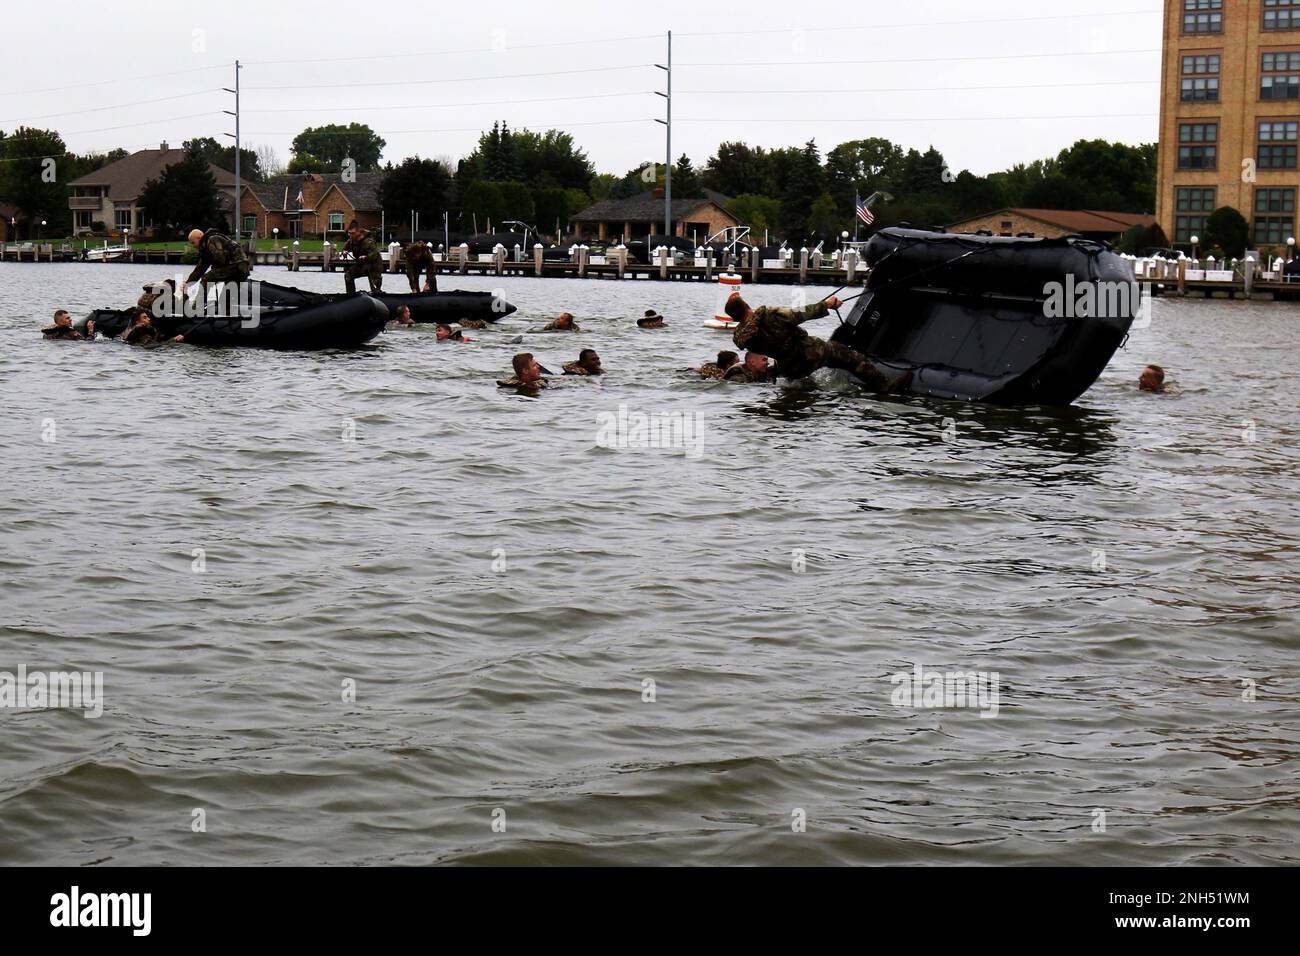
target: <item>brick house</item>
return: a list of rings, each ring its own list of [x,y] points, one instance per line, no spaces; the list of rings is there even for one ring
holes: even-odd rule
[[[1112,241],[1133,225],[1151,226],[1157,221],[1154,215],[1090,210],[1059,210],[1008,208],[953,223],[944,228],[951,233],[974,233],[984,230],[996,235],[1011,236],[1026,234],[1047,238],[1058,238],[1069,235],[1079,235],[1092,239]]]
[[[589,236],[601,241],[625,241],[663,233],[664,200],[662,192],[650,191],[638,196],[619,200],[611,199],[598,202],[571,217],[571,226],[574,234]],[[671,205],[674,235],[700,243],[722,230],[741,223],[712,199],[673,199]]]
[[[344,234],[349,223],[355,218],[365,229],[379,229],[383,218],[377,194],[385,176],[382,171],[358,173],[352,182],[345,181],[340,173],[285,174],[257,184],[245,183],[241,195],[241,213],[244,231],[262,237],[271,236],[276,228],[285,239],[312,237],[336,238]]]
[[[139,197],[146,183],[158,177],[170,166],[182,160],[186,154],[183,149],[172,149],[164,141],[158,149],[141,150],[72,181],[69,185],[68,205],[73,214],[73,235],[91,232],[96,222],[103,224],[106,230],[120,234],[148,234],[152,228],[138,204]],[[208,167],[216,181],[222,211],[228,223],[232,212],[235,192],[233,173],[209,163]]]

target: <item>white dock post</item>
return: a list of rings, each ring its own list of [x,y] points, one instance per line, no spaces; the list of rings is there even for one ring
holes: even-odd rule
[[[809,265],[809,251],[806,246],[801,249],[800,257],[799,278],[800,284],[806,284]]]
[[[467,273],[467,267],[469,256],[469,248],[467,243],[463,242],[459,247],[459,273],[463,275]]]
[[[503,244],[497,243],[493,250],[495,273],[497,276],[501,276],[504,270],[505,254],[505,248]]]
[[[302,263],[302,251],[298,246],[298,239],[293,240],[293,249],[289,254],[289,272],[297,272]]]
[[[658,250],[659,254],[660,279],[665,281],[668,277],[668,247],[664,246],[660,246]]]
[[[1253,289],[1255,273],[1255,259],[1248,257],[1243,264],[1243,272],[1244,292],[1247,299],[1251,298]]]
[[[617,276],[620,280],[625,279],[627,260],[627,251],[626,246],[621,243],[616,250]]]
[[[388,261],[388,271],[395,274],[398,270],[402,251],[402,245],[395,240],[388,245],[389,260]]]
[[[323,257],[322,262],[322,272],[327,272],[332,271],[331,254],[331,245],[328,240],[324,240],[322,246]]]
[[[543,276],[544,246],[540,243],[536,243],[533,248],[534,269],[536,278]]]

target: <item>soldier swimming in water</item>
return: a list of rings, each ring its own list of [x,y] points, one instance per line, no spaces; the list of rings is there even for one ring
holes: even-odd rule
[[[912,373],[906,372],[891,380],[886,378],[864,355],[843,345],[810,335],[801,327],[802,323],[824,317],[843,302],[834,296],[799,310],[770,307],[750,308],[740,295],[732,295],[725,307],[726,316],[739,323],[732,336],[736,346],[776,358],[780,375],[791,379],[804,378],[820,367],[835,367],[852,372],[873,391],[886,393],[902,391],[910,381]]]
[[[509,379],[497,381],[498,386],[528,389],[546,388],[549,382],[543,377],[543,369],[536,361],[532,353],[517,353],[512,360],[512,365],[515,375]]]
[[[175,335],[169,339],[165,336],[153,325],[150,313],[146,310],[137,308],[134,312],[130,326],[127,331],[122,334],[121,340],[127,344],[150,347],[173,342],[184,342],[184,335]]]
[[[734,364],[724,373],[723,377],[726,381],[741,383],[754,383],[773,382],[776,378],[776,371],[770,364],[767,356],[757,352],[751,351],[746,353],[743,363]]]
[[[73,328],[71,316],[66,310],[59,309],[54,313],[52,325],[41,328],[43,338],[54,340],[82,340],[89,337]],[[93,328],[89,332],[93,337]]]
[[[579,376],[598,376],[604,374],[599,355],[592,349],[582,349],[577,360],[562,365],[563,374]]]
[[[705,362],[697,371],[704,378],[720,380],[724,378],[726,372],[740,361],[736,352],[728,350],[722,350],[717,355],[716,362]]]
[[[559,331],[568,332],[577,332],[581,331],[572,314],[568,312],[563,312],[556,319],[549,323],[540,330],[542,332],[555,332]]]

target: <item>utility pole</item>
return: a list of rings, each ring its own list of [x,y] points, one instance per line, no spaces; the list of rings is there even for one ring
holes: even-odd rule
[[[240,118],[240,63],[236,59],[235,64],[235,89],[223,88],[226,92],[234,93],[235,99],[235,110],[224,112],[235,117],[235,132],[233,136],[235,143],[235,159],[234,234],[238,243],[242,225],[241,214],[241,159]]]
[[[672,155],[671,132],[672,104],[672,33],[667,31],[667,65],[655,64],[655,66],[665,71],[667,78],[667,92],[656,92],[666,100],[666,120],[655,120],[666,127],[666,154],[665,177],[664,216],[665,237],[672,237],[671,190]]]

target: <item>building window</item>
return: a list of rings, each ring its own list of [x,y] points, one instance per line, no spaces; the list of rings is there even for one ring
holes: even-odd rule
[[[1217,123],[1180,124],[1179,133],[1178,168],[1188,170],[1203,169],[1212,170],[1217,168]]]
[[[1259,169],[1297,169],[1297,143],[1300,124],[1294,121],[1261,121],[1259,125],[1257,163]]]
[[[132,223],[132,211],[129,207],[124,209],[116,209],[114,215],[114,223],[117,228],[122,229],[127,229],[131,227]]]
[[[1223,25],[1222,0],[1183,0],[1183,32],[1187,34],[1221,33]]]
[[[1283,100],[1300,98],[1300,52],[1263,53],[1261,67],[1260,100]]]
[[[79,230],[83,229],[88,230],[92,228],[92,212],[89,210],[79,210],[75,212],[75,227]]]
[[[1296,188],[1256,188],[1254,210],[1256,214],[1253,233],[1255,243],[1262,245],[1281,245],[1289,238],[1295,235],[1295,210]]]
[[[1180,97],[1182,101],[1199,102],[1217,102],[1219,98],[1219,78],[1221,58],[1217,53],[1212,55],[1186,55],[1181,58],[1182,75]]]
[[[345,227],[344,224],[344,212],[330,212],[328,215],[328,231],[343,231]]]
[[[1192,236],[1204,234],[1207,217],[1215,209],[1216,191],[1215,187],[1203,188],[1176,188],[1175,242],[1189,242]]]
[[[256,215],[244,215],[242,218],[242,231],[247,234],[252,234],[256,233],[257,227],[257,219]]]
[[[1279,30],[1300,29],[1300,0],[1264,0],[1263,29],[1268,30]]]

